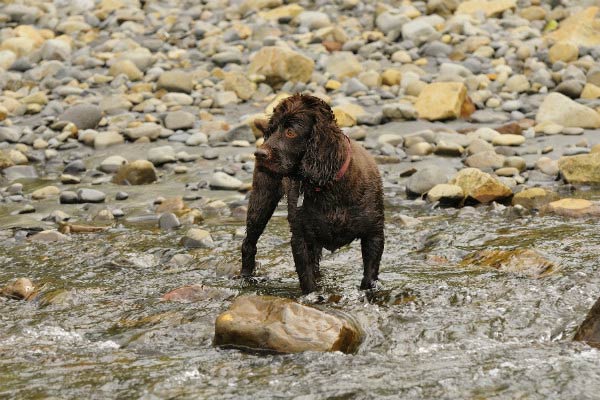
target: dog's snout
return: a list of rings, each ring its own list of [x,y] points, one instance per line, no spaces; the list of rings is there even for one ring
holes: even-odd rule
[[[257,160],[259,160],[264,161],[269,159],[270,157],[270,151],[265,148],[263,148],[261,147],[256,150],[254,154]]]

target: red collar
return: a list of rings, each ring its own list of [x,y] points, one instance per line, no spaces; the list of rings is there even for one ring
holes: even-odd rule
[[[351,142],[349,137],[345,135],[343,135],[347,142],[347,145],[346,158],[343,165],[341,167],[334,178],[334,181],[339,181],[344,176],[347,171],[349,167],[352,156]],[[315,187],[314,190],[316,192],[320,192],[322,188],[320,187]]]

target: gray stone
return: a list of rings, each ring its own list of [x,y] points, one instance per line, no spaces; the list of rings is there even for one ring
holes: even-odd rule
[[[165,127],[169,129],[175,130],[182,129],[188,129],[193,128],[195,119],[194,115],[188,112],[184,111],[175,111],[167,114],[165,118]]]
[[[71,55],[71,48],[69,44],[65,41],[58,39],[51,39],[44,42],[40,49],[42,59],[47,60],[57,60],[64,61],[68,60]]]
[[[179,220],[175,214],[168,212],[167,213],[163,213],[159,218],[158,223],[160,229],[163,230],[171,230],[177,228],[181,226],[181,224]]]
[[[116,171],[124,165],[127,164],[127,160],[123,157],[118,155],[114,155],[107,158],[103,160],[98,168],[101,171],[108,173],[112,173]]]
[[[167,71],[161,74],[157,83],[157,89],[164,89],[171,92],[176,92],[191,93],[193,89],[193,79],[191,74],[187,72],[179,70],[174,70],[170,71]]]
[[[154,140],[158,138],[161,132],[161,126],[153,123],[144,123],[139,126],[133,128],[129,128],[125,130],[125,136],[132,140],[136,140],[143,137],[146,137],[152,140]]]
[[[2,173],[6,179],[10,182],[15,180],[24,178],[27,179],[31,179],[38,178],[38,174],[33,166],[23,165],[17,165],[19,166],[14,166],[3,169]]]
[[[406,186],[407,194],[414,196],[419,196],[427,192],[436,185],[439,184],[447,183],[448,179],[448,171],[434,165],[423,168],[419,170],[408,179]]]
[[[59,200],[60,204],[75,204],[79,203],[79,198],[77,193],[70,191],[62,191],[59,197]]]
[[[85,188],[83,189],[79,189],[77,193],[78,198],[79,202],[84,203],[103,203],[106,197],[106,194],[100,191],[93,189],[89,189]]]
[[[0,142],[4,142],[17,143],[19,140],[21,136],[21,132],[14,127],[0,127]]]
[[[209,184],[212,189],[223,190],[237,190],[241,187],[242,183],[239,179],[233,177],[223,172],[215,172],[210,180]]]
[[[208,138],[206,134],[202,132],[196,132],[188,137],[185,142],[186,145],[191,146],[196,146],[200,145],[205,144],[208,142]]]
[[[63,241],[68,240],[68,236],[65,235],[55,230],[46,230],[37,233],[28,238],[29,240],[39,242],[52,242]]]
[[[407,23],[402,26],[402,35],[403,39],[411,41],[417,45],[421,45],[423,43],[432,41],[438,39],[441,35],[432,25],[422,18],[418,18]]]
[[[386,11],[378,15],[376,19],[376,24],[380,31],[381,31],[385,34],[388,34],[393,31],[401,31],[403,25],[409,22],[410,18],[393,10],[389,10],[391,11]]]
[[[384,105],[382,110],[383,114],[386,118],[392,119],[396,119],[413,120],[417,119],[417,113],[414,107],[411,103],[405,102],[400,102],[396,103],[389,103]]]
[[[74,160],[66,165],[63,170],[63,173],[68,174],[78,174],[86,171],[86,167],[83,161],[81,160]]]
[[[154,164],[155,166],[159,166],[168,163],[176,162],[177,160],[175,154],[175,150],[170,146],[161,146],[154,148],[150,149],[148,153],[148,160]]]

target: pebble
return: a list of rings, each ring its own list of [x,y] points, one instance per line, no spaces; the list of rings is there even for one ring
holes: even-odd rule
[[[79,202],[84,203],[99,203],[104,202],[105,198],[106,198],[106,194],[100,191],[93,189],[89,189],[85,188],[83,189],[79,189],[77,193],[78,198]]]

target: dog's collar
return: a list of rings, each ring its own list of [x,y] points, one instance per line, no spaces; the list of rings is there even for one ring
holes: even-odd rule
[[[347,142],[346,159],[334,178],[334,182],[339,180],[343,178],[349,167],[352,156],[351,142],[349,137],[345,135],[343,135]],[[314,188],[315,193],[316,192],[321,192],[322,188],[318,186]]]

